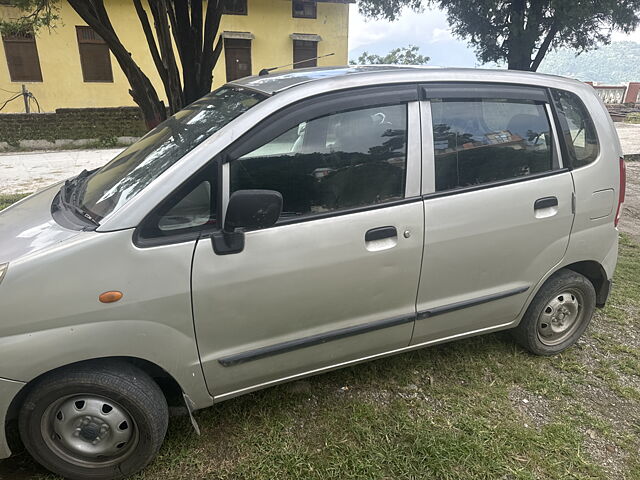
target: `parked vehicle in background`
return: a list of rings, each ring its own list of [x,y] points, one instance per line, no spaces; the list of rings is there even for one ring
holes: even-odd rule
[[[140,471],[157,455],[168,426],[168,403],[182,401],[191,412],[255,390],[348,365],[464,337],[509,329],[520,344],[537,355],[553,355],[573,345],[586,329],[595,309],[606,304],[617,259],[619,214],[624,197],[624,163],[610,116],[590,86],[560,77],[509,71],[372,67],[303,70],[241,79],[209,94],[155,129],[102,168],[41,191],[0,213],[0,423],[0,458],[11,454],[4,434],[17,427],[28,451],[47,469],[70,478],[115,479]]]

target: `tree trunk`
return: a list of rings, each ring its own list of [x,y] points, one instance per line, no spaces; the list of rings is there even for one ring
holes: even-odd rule
[[[527,3],[526,0],[513,0],[511,8],[511,15],[509,21],[509,36],[506,41],[508,48],[507,55],[508,69],[529,71],[531,66],[531,57],[533,45],[529,45],[525,28],[526,12]]]
[[[102,37],[114,55],[130,84],[131,88],[129,92],[133,100],[141,109],[145,123],[150,130],[166,119],[166,109],[164,104],[159,98],[155,89],[147,76],[143,72],[120,41],[106,13],[103,0],[67,0],[77,14]]]

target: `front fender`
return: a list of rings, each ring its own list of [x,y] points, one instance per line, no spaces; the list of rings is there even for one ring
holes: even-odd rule
[[[130,357],[145,360],[160,367],[175,379],[182,389],[193,401],[198,409],[211,405],[213,401],[206,389],[202,371],[192,338],[164,324],[138,320],[120,320],[96,323],[79,324],[0,338],[0,363],[2,370],[2,375],[21,382],[28,382],[47,372],[70,364],[93,359],[108,357]]]
[[[132,240],[133,230],[107,233],[86,232],[11,262],[0,288],[0,377],[28,382],[53,369],[89,359],[122,356],[143,359],[160,367],[173,377],[199,409],[213,404],[207,390],[199,359],[192,316],[190,287],[191,263],[195,242],[141,249],[134,246]],[[122,299],[114,303],[100,303],[100,293],[115,290],[123,292]]]

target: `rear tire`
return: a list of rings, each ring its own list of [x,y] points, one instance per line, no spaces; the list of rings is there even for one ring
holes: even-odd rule
[[[511,333],[517,343],[536,355],[549,356],[557,354],[574,345],[587,328],[594,314],[596,303],[596,293],[592,284],[585,276],[570,270],[560,270],[546,281],[534,298],[527,310],[521,322]]]
[[[156,456],[164,439],[168,425],[168,408],[164,395],[156,383],[143,371],[123,361],[96,361],[57,371],[47,375],[38,381],[27,396],[19,414],[19,430],[24,445],[35,460],[49,470],[66,478],[73,479],[112,480],[127,477],[146,467]]]

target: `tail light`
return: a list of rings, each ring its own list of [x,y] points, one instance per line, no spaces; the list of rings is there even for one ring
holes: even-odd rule
[[[626,190],[626,166],[623,157],[620,157],[619,164],[620,173],[619,196],[618,204],[616,213],[615,222],[614,221],[616,228],[619,222],[622,211],[622,206],[625,200]]]

